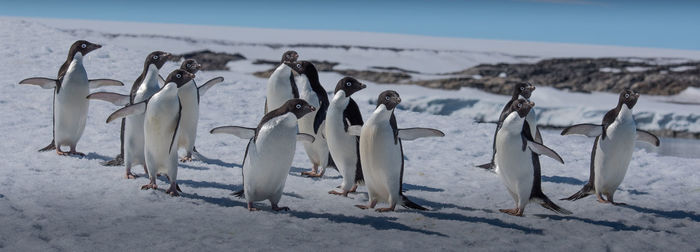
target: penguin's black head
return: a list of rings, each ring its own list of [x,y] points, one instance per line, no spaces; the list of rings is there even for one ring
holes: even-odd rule
[[[170,58],[171,54],[166,52],[160,51],[155,51],[151,53],[150,53],[145,60],[144,64],[145,68],[152,64],[156,66],[159,70]]]
[[[302,99],[298,99],[294,98],[296,99],[291,99],[286,102],[282,107],[284,107],[287,112],[290,112],[294,114],[297,118],[297,119],[300,118],[309,113],[315,111],[315,108]]]
[[[384,91],[379,95],[377,103],[377,107],[380,105],[384,104],[386,106],[387,110],[393,110],[401,101],[401,99],[396,91],[391,90],[388,90]]]
[[[83,56],[94,50],[101,48],[101,45],[92,43],[85,40],[79,40],[75,42],[74,42],[71,47],[69,52],[70,56],[74,56],[76,53],[80,52]]]
[[[195,74],[200,70],[202,66],[193,59],[188,59],[184,61],[181,66],[180,69],[184,70],[193,74]]]
[[[535,86],[528,82],[523,82],[515,84],[513,92],[513,99],[517,99],[520,96],[524,97],[524,98],[528,99],[531,97],[532,91],[536,90],[535,89]]]
[[[296,62],[298,58],[299,54],[295,51],[291,50],[290,51],[286,51],[282,56],[281,63],[290,62]]]
[[[621,106],[623,104],[627,105],[628,108],[631,109],[634,107],[637,101],[640,96],[640,94],[631,89],[627,88],[625,88],[620,94],[619,99],[618,106]]]
[[[175,70],[169,74],[165,81],[166,85],[171,82],[172,82],[176,83],[178,88],[182,86],[191,80],[194,79],[195,75],[191,73],[181,69],[177,69]]]
[[[361,83],[354,78],[350,77],[345,77],[340,80],[336,86],[334,94],[341,90],[345,92],[346,97],[348,97],[354,93],[367,87],[366,86],[365,84]]]
[[[510,109],[510,111],[515,112],[517,112],[520,117],[522,118],[526,117],[529,112],[535,105],[535,103],[522,98],[520,98],[512,103]]]
[[[299,61],[295,62],[284,62],[289,66],[296,72],[300,75],[304,74],[305,75],[309,76],[310,75],[317,75],[317,71],[315,67],[311,62],[307,61]]]

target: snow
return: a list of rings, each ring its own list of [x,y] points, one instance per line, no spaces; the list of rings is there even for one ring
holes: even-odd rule
[[[589,250],[698,250],[700,225],[700,184],[700,159],[660,156],[642,149],[635,150],[629,171],[614,199],[630,204],[622,207],[600,204],[591,197],[574,202],[554,201],[575,214],[561,217],[531,203],[522,218],[501,214],[497,209],[512,207],[513,203],[497,175],[473,167],[489,160],[494,125],[474,123],[475,118],[494,118],[507,97],[473,89],[437,90],[415,86],[368,83],[368,88],[353,95],[366,119],[371,112],[376,95],[387,88],[397,90],[404,101],[396,113],[399,127],[435,127],[446,133],[446,137],[423,139],[404,143],[406,162],[404,188],[408,197],[432,210],[423,212],[398,208],[398,212],[382,213],[357,209],[353,205],[367,203],[366,188],[347,198],[326,194],[342,181],[332,169],[321,179],[310,179],[298,175],[311,167],[299,144],[280,205],[291,207],[291,212],[271,213],[268,202],[257,205],[264,211],[250,213],[245,208],[245,202],[230,195],[241,187],[241,163],[246,142],[233,137],[207,134],[210,129],[224,125],[255,126],[262,116],[266,81],[249,74],[267,68],[250,63],[256,59],[276,60],[286,49],[297,49],[301,59],[327,59],[351,67],[394,66],[424,72],[451,72],[473,64],[493,62],[519,62],[554,56],[582,56],[677,57],[700,60],[700,52],[654,49],[439,38],[364,33],[281,30],[117,22],[4,18],[0,19],[0,56],[6,63],[0,70],[0,128],[2,132],[0,162],[0,249],[11,251],[106,250],[364,250]],[[140,191],[147,178],[125,180],[123,167],[104,167],[98,164],[119,152],[119,124],[103,122],[116,107],[106,102],[91,102],[86,129],[77,149],[88,154],[85,158],[61,157],[52,152],[36,153],[51,140],[51,91],[17,84],[21,79],[36,76],[54,77],[69,45],[78,38],[102,44],[103,48],[88,55],[84,62],[90,78],[115,78],[129,86],[99,89],[126,93],[142,68],[143,56],[154,50],[182,53],[203,49],[243,54],[248,60],[229,63],[232,71],[202,71],[195,78],[200,83],[216,76],[225,76],[225,82],[211,89],[201,101],[197,148],[207,159],[179,165],[178,177],[184,196],[173,198],[162,191]],[[577,192],[588,177],[592,139],[544,131],[544,142],[564,157],[565,166],[543,157],[543,191],[555,200]],[[532,98],[543,122],[563,124],[599,121],[605,111],[615,105],[617,95],[605,93],[577,94],[538,86]],[[634,112],[647,123],[639,123],[649,129],[673,125],[699,131],[698,126],[675,117],[697,118],[698,106],[668,103],[659,97],[642,96]],[[262,46],[254,43],[305,43],[363,45],[425,49],[396,52],[376,49],[300,48]],[[334,73],[321,73],[321,81],[329,92],[341,76]],[[106,33],[151,34],[187,37],[112,36]],[[166,73],[179,66],[172,61],[163,67]],[[168,186],[164,180],[157,181],[160,188]]]

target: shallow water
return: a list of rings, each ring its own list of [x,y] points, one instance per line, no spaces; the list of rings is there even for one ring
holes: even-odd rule
[[[650,144],[639,142],[636,143],[636,148],[644,149],[649,152],[653,152],[665,156],[670,156],[688,158],[700,158],[700,140],[694,139],[668,138],[661,138],[661,144],[659,147],[655,147]]]

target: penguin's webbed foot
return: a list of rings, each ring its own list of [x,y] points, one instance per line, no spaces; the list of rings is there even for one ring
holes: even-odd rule
[[[250,212],[257,211],[258,211],[258,209],[254,207],[252,202],[248,202],[247,204],[247,208]]]
[[[356,207],[361,209],[365,210],[370,208],[370,206],[364,205],[355,205]]]
[[[356,184],[347,192],[351,193],[355,193],[357,189],[358,185]]]
[[[85,156],[85,154],[81,152],[79,152],[72,150],[68,152],[64,152],[57,149],[57,151],[58,155],[67,156],[71,156],[75,155],[83,157]]]
[[[126,174],[126,179],[135,179],[135,178],[139,176],[132,173],[129,170]]]
[[[396,210],[393,208],[395,207],[389,207],[385,208],[378,208],[374,211],[379,212],[388,212]]]
[[[518,208],[513,208],[515,209],[499,209],[499,211],[513,216],[523,216],[523,212],[522,210]]]
[[[166,193],[170,195],[171,196],[175,197],[180,196],[180,195],[177,189],[173,189],[172,187],[167,190],[166,189]]]
[[[279,207],[276,205],[272,205],[272,210],[275,211],[279,212],[280,211],[290,211],[290,208],[288,207]]]
[[[154,189],[154,190],[158,188],[156,184],[154,183],[150,183],[145,185],[144,185],[140,188],[143,190]]]
[[[332,190],[328,192],[328,194],[339,195],[346,197],[347,197],[347,196],[349,192],[350,191],[337,192],[339,191]]]
[[[181,158],[180,157],[180,162],[186,163],[185,162],[193,161],[193,160],[190,153],[187,154],[187,155]]]

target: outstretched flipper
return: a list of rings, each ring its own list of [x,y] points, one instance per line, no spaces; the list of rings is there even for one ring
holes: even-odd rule
[[[646,142],[658,147],[659,145],[660,147],[660,141],[658,137],[651,133],[647,131],[637,129],[636,132],[636,140]]]
[[[209,132],[212,134],[229,134],[234,135],[242,139],[251,139],[255,137],[255,133],[256,129],[254,128],[250,128],[238,126],[222,126],[213,129]]]
[[[129,104],[130,100],[130,96],[111,92],[97,92],[91,94],[87,96],[87,99],[92,99],[106,101],[118,106],[125,106]]]
[[[312,135],[304,133],[298,133],[297,136],[297,141],[312,143],[313,143],[315,139]]]
[[[109,123],[114,120],[117,119],[121,118],[134,114],[138,114],[145,113],[147,104],[147,100],[142,102],[141,102],[128,106],[127,106],[116,111],[109,116],[106,122]]]
[[[98,88],[104,86],[124,86],[124,85],[121,81],[109,79],[94,79],[88,81],[89,85],[89,88]]]
[[[402,193],[401,194],[401,205],[407,208],[415,209],[420,210],[424,210],[422,211],[428,210],[428,209],[415,203],[410,200]]]
[[[398,137],[402,140],[406,140],[408,141],[426,137],[443,137],[446,135],[441,131],[436,129],[426,128],[408,128],[404,129],[398,129]]]
[[[57,81],[56,79],[45,78],[41,77],[35,77],[33,78],[28,78],[23,80],[18,83],[20,84],[24,84],[35,85],[39,86],[44,89],[51,89],[56,87]]]
[[[208,81],[202,85],[198,87],[199,96],[200,96],[204,95],[207,91],[209,89],[215,85],[224,81],[224,78],[222,77],[217,77]]]
[[[528,140],[527,143],[528,148],[534,153],[541,155],[544,155],[553,159],[563,164],[564,164],[564,162],[562,158],[553,150],[541,144],[531,141]]]
[[[584,135],[590,137],[595,137],[599,136],[603,134],[603,125],[594,124],[590,124],[586,123],[587,124],[581,124],[570,126],[561,131],[561,135],[568,135],[575,134]]]

